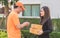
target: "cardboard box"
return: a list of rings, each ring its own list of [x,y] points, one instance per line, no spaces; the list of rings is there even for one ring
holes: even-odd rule
[[[36,24],[31,24],[30,31],[30,33],[37,35],[39,35],[39,31],[42,30],[42,25]]]

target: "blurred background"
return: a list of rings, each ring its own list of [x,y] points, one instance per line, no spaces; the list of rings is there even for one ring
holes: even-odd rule
[[[24,23],[22,22],[27,21],[31,22],[32,25],[32,23],[39,24],[40,24],[40,20],[39,22],[40,18],[39,16],[40,8],[43,6],[48,6],[50,9],[50,13],[52,21],[53,27],[53,31],[50,35],[50,38],[60,38],[60,0],[0,0],[0,38],[7,38],[6,25],[6,23],[7,17],[11,10],[13,10],[14,3],[18,1],[21,1],[24,5],[25,9],[26,10],[22,12],[24,13],[20,13],[19,16],[21,23]],[[25,28],[27,27],[23,28],[22,33],[22,38],[35,38],[33,37],[39,38],[37,36],[29,33],[29,29],[30,25],[29,27]],[[26,34],[25,35],[25,33],[26,33]]]

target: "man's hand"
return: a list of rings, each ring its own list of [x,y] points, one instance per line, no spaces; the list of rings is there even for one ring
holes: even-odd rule
[[[30,23],[29,22],[25,22],[22,24],[18,24],[17,27],[18,28],[20,29],[26,27],[24,26],[29,26]]]
[[[30,26],[28,25],[31,23],[27,22],[22,23],[26,26]]]

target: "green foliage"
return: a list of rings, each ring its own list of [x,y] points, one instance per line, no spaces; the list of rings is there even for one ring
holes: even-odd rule
[[[60,32],[60,19],[52,19],[53,29],[55,32]]]
[[[0,0],[0,3],[1,1],[3,5],[4,4],[6,6],[8,6],[8,0]],[[16,2],[13,1],[15,1],[17,2],[19,0],[12,0],[11,3],[11,5]]]
[[[6,28],[5,19],[4,17],[4,19],[1,25],[0,24],[0,29],[5,29]],[[0,20],[1,22],[1,17]]]
[[[39,22],[40,19],[28,18],[20,18],[20,22],[22,23],[26,21],[30,22],[30,24],[34,23],[35,24],[39,24],[40,20]],[[22,29],[29,30],[30,26],[26,27],[25,27]]]
[[[0,0],[2,3],[3,4],[6,6],[8,6],[8,0]]]
[[[22,30],[22,36],[25,38],[25,37],[28,38],[38,38],[38,36],[36,35],[32,35],[34,34],[29,33],[29,30]],[[60,38],[60,32],[53,32],[51,33],[50,34],[50,38]]]
[[[52,24],[54,33],[55,32],[60,32],[60,19],[52,19]],[[40,19],[34,18],[20,18],[20,22],[22,23],[26,21],[30,22],[32,25],[32,23],[36,24],[40,24]],[[26,27],[23,29],[29,29],[30,25],[29,27],[26,28]]]
[[[8,6],[8,0],[3,0],[5,6]]]
[[[0,38],[7,38],[7,32],[4,30],[0,30]]]
[[[60,32],[53,32],[50,34],[50,38],[60,38]]]
[[[13,0],[17,2],[19,0]]]
[[[38,38],[38,36],[36,35],[31,34],[29,31],[30,30],[23,30],[21,31],[22,33],[22,38]],[[50,34],[50,38],[60,38],[60,32],[53,32],[51,33]],[[7,38],[7,34],[6,30],[1,30],[0,28],[0,38]]]
[[[60,32],[60,19],[52,19],[52,24],[54,33],[55,32]],[[20,23],[22,23],[26,21],[31,22],[29,23],[33,24],[31,23],[38,24],[40,23],[40,19],[34,18],[20,18]],[[3,21],[2,25],[0,27],[1,28],[5,29],[6,28],[5,21]],[[31,26],[27,27],[24,27],[23,29],[27,30],[26,29],[28,30],[30,27]],[[1,21],[1,17],[0,19]]]

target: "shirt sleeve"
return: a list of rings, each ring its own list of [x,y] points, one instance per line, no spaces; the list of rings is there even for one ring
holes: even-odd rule
[[[14,25],[19,25],[20,24],[19,19],[17,15],[13,14],[12,16],[12,20]]]

